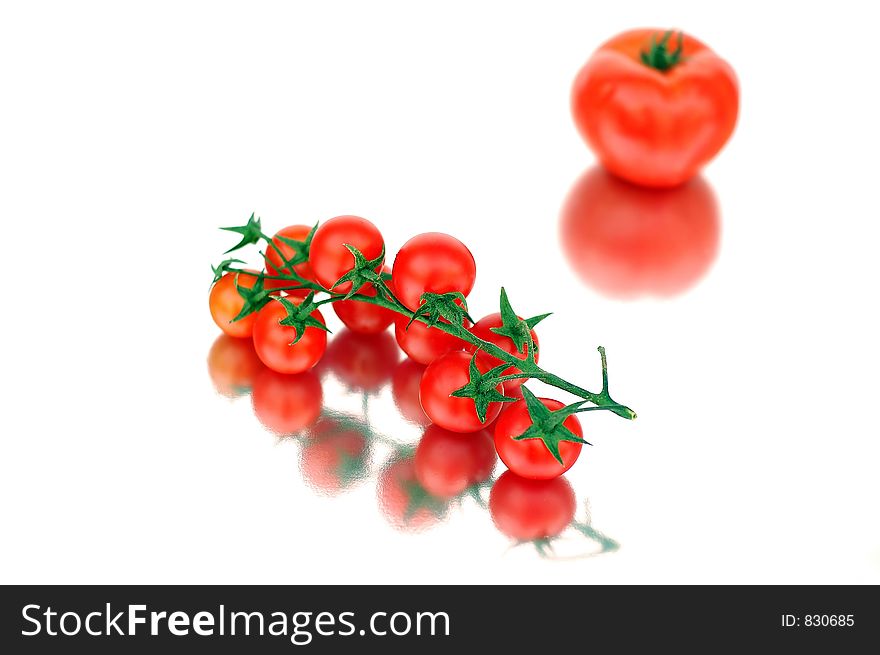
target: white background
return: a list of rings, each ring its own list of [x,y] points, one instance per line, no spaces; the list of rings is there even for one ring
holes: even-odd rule
[[[5,3],[0,11],[0,197],[6,289],[2,309],[2,454],[0,458],[0,579],[4,582],[880,582],[877,391],[878,165],[877,21],[868,3],[683,3],[671,2],[220,3]],[[301,481],[293,443],[277,441],[259,426],[246,399],[230,403],[213,392],[204,361],[217,332],[207,310],[209,267],[232,242],[216,226],[240,224],[255,210],[268,230],[354,212],[379,224],[391,252],[417,231],[443,230],[468,242],[479,265],[470,305],[478,315],[494,310],[502,283],[522,313],[556,312],[542,327],[542,364],[591,388],[599,381],[595,345],[608,347],[613,391],[640,414],[635,423],[592,413],[584,421],[594,445],[570,475],[580,497],[589,497],[595,526],[622,543],[619,553],[575,562],[548,562],[508,544],[481,509],[468,505],[448,523],[416,536],[395,532],[381,517],[370,481],[337,500],[318,497]],[[594,47],[622,29],[643,25],[678,26],[704,40],[735,67],[741,82],[741,118],[733,140],[705,173],[722,206],[720,257],[700,284],[675,299],[622,302],[583,287],[560,255],[556,226],[563,197],[593,158],[575,132],[567,108],[571,80]],[[350,403],[333,384],[325,388],[328,403]],[[386,392],[376,406],[396,421]]]

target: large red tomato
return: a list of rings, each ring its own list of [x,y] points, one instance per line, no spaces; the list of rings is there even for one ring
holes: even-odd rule
[[[407,241],[397,254],[392,268],[392,277],[396,294],[399,300],[411,310],[415,310],[419,307],[422,294],[427,292],[440,294],[452,292],[459,292],[466,296],[471,292],[475,281],[476,267],[474,257],[465,245],[450,235],[439,233],[424,233],[416,236]]]
[[[257,280],[256,276],[245,273],[226,273],[212,287],[209,297],[209,307],[213,320],[224,333],[232,337],[245,338],[252,336],[255,314],[250,314],[236,321],[232,321],[241,311],[244,305],[244,300],[236,287],[236,281],[239,286],[245,288],[251,288]]]
[[[485,480],[491,475],[497,460],[490,430],[484,430],[471,434],[464,434],[452,432],[432,424],[425,431],[417,446],[414,461],[415,476],[419,482],[429,493],[441,498],[449,498],[459,495],[469,487]]]
[[[435,327],[430,328],[420,321],[416,321],[408,325],[410,319],[399,313],[394,319],[395,329],[395,337],[400,348],[412,359],[420,364],[427,365],[446,353],[462,350],[465,346],[466,342]]]
[[[358,300],[351,299],[334,302],[332,305],[335,312],[340,319],[351,331],[366,334],[373,334],[385,331],[394,321],[398,313],[380,306]],[[358,293],[371,297],[375,297],[377,293],[376,287],[372,285],[365,285]],[[390,272],[387,266],[383,268],[383,272]]]
[[[514,539],[521,541],[528,541],[556,536],[560,533],[572,522],[576,509],[576,501],[574,492],[568,481],[563,476],[548,480],[533,480],[520,477],[508,470],[497,479],[492,488],[489,499],[489,509],[494,523],[501,532]]]
[[[368,261],[378,258],[382,254],[384,243],[381,233],[373,223],[361,217],[350,215],[333,217],[320,225],[312,238],[309,261],[315,280],[328,290],[345,274],[353,268],[355,263],[354,256],[345,246],[347,244],[357,248]],[[352,287],[351,282],[346,282],[331,290],[337,293],[347,293]],[[381,271],[382,267],[381,261],[376,268],[377,272]]]
[[[684,291],[693,285],[708,271],[717,255],[720,238],[720,219],[715,194],[701,175],[673,189],[651,189],[635,186],[611,175],[598,166],[586,171],[572,187],[561,213],[560,240],[568,261],[584,282],[604,294],[615,297],[635,297],[643,295],[670,296]]]
[[[420,384],[420,401],[427,416],[436,424],[448,430],[463,433],[479,431],[493,422],[501,410],[501,402],[489,402],[484,421],[480,421],[473,398],[451,396],[453,392],[468,384],[471,355],[464,352],[451,352],[439,358],[426,368]],[[496,390],[503,395],[504,383],[497,385]]]
[[[311,371],[295,375],[286,375],[264,367],[255,379],[252,394],[253,411],[264,426],[280,436],[287,436],[300,432],[314,423],[319,417],[322,409],[323,393],[319,378]]]
[[[293,248],[278,237],[281,237],[301,242],[306,240],[312,228],[304,225],[291,225],[278,231],[271,241],[275,247],[267,246],[265,257],[266,271],[271,275],[290,274],[290,268],[284,265],[281,255],[287,260],[293,259],[297,254]],[[293,272],[310,281],[315,279],[308,261],[303,261],[293,266]],[[264,284],[265,288],[270,289],[295,285],[293,281],[283,280],[265,279]],[[308,290],[286,290],[289,295],[304,296],[308,294]]]
[[[325,352],[327,341],[327,332],[314,326],[306,327],[303,336],[294,343],[297,335],[295,328],[280,323],[287,315],[287,311],[280,301],[271,301],[258,313],[253,330],[253,337],[255,349],[262,362],[271,369],[280,373],[293,374],[303,372],[313,367],[321,358]],[[323,324],[324,320],[319,310],[315,309],[310,316]],[[296,304],[301,304],[302,298],[289,298]]]
[[[572,91],[571,106],[576,126],[603,165],[614,174],[637,184],[655,187],[675,186],[691,178],[718,153],[733,132],[738,112],[739,95],[737,79],[731,67],[701,42],[690,36],[656,29],[639,29],[622,33],[600,46],[577,75]]]
[[[518,350],[513,340],[509,337],[495,333],[491,329],[500,327],[504,324],[500,313],[494,313],[486,316],[476,322],[470,330],[476,337],[496,345],[506,352],[520,359],[527,359],[527,347],[523,346],[523,350]],[[477,354],[478,362],[485,366],[487,370],[502,363],[499,359],[481,350]],[[514,379],[505,381],[505,389],[509,391],[522,385],[525,379]],[[530,335],[534,343],[535,361],[539,360],[539,344],[537,335],[534,330],[530,330]],[[503,370],[503,375],[510,375],[521,372],[518,368],[511,366]],[[477,348],[472,344],[466,342],[466,349],[470,352],[475,352]]]

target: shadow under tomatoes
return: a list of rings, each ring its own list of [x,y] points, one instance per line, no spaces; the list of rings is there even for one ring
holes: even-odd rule
[[[715,194],[706,180],[699,176],[680,186],[670,189],[650,189],[636,186],[615,177],[597,165],[587,170],[572,187],[562,209],[560,223],[560,242],[570,265],[586,285],[605,295],[618,298],[646,296],[670,297],[686,291],[704,276],[717,256],[720,240],[720,216]]]
[[[523,478],[508,470],[498,478],[492,487],[489,498],[489,508],[492,519],[496,526],[503,534],[520,541],[528,541],[556,536],[568,527],[574,519],[576,508],[576,497],[570,484],[563,476],[547,480],[535,480]]]

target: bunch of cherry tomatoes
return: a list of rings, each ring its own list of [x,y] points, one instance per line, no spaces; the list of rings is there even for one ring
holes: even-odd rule
[[[533,479],[552,479],[566,472],[577,460],[585,442],[579,418],[571,414],[559,421],[567,437],[550,447],[544,434],[524,435],[534,424],[536,402],[544,416],[564,408],[563,403],[553,399],[537,398],[522,389],[523,378],[506,379],[495,386],[491,401],[478,411],[474,398],[452,395],[470,382],[475,372],[500,371],[498,376],[511,377],[519,370],[460,337],[412,318],[424,307],[425,294],[447,295],[466,308],[466,298],[475,284],[476,268],[474,257],[464,244],[448,234],[426,232],[409,239],[397,253],[390,271],[384,263],[385,244],[381,233],[369,220],[347,214],[333,218],[314,228],[302,225],[287,226],[272,237],[264,256],[265,272],[245,270],[221,272],[210,293],[210,311],[216,323],[228,336],[252,340],[257,355],[265,366],[281,375],[304,373],[319,363],[327,348],[327,327],[319,306],[331,302],[338,317],[353,334],[378,334],[393,325],[397,344],[413,361],[426,366],[419,383],[420,406],[433,424],[456,433],[478,433],[492,425],[495,449],[506,466],[520,476]],[[527,343],[516,343],[505,331],[505,319],[500,312],[489,314],[474,322],[461,317],[462,328],[520,360],[538,356],[538,338],[533,329],[528,331]],[[363,284],[356,271],[358,260],[369,262],[376,282]],[[367,301],[376,297],[380,286],[389,291],[398,310]],[[262,305],[258,310],[242,315],[243,309],[261,287]],[[314,302],[314,289],[325,290],[330,296],[326,301]]]

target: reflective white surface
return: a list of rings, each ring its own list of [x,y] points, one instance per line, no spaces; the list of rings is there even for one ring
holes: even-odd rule
[[[413,3],[218,6],[157,2],[139,13],[113,3],[4,7],[0,13],[0,52],[5,102],[0,107],[0,198],[8,292],[2,311],[1,581],[11,582],[880,582],[877,390],[878,207],[875,178],[879,136],[872,8],[854,1],[828,6],[772,5],[722,12],[704,3],[551,4],[448,3],[432,12]],[[215,227],[242,223],[255,210],[268,230],[351,212],[371,218],[383,231],[390,254],[415,232],[441,229],[465,240],[478,260],[477,285],[469,300],[473,314],[494,312],[502,283],[521,314],[554,313],[541,327],[542,365],[591,389],[599,385],[597,344],[608,348],[611,389],[640,415],[634,423],[601,413],[585,415],[588,448],[569,476],[580,504],[589,499],[592,524],[621,547],[598,557],[553,562],[509,543],[477,503],[468,500],[445,521],[416,535],[393,528],[382,514],[372,476],[337,496],[318,495],[303,477],[296,440],[279,440],[260,425],[246,396],[230,401],[215,392],[205,359],[218,332],[207,310],[209,268],[234,241]],[[734,65],[742,85],[742,119],[730,144],[703,174],[721,210],[719,252],[704,274],[676,296],[623,300],[600,293],[571,268],[558,240],[560,210],[574,183],[593,163],[567,115],[569,82],[594,47],[617,31],[639,24],[679,25],[703,39]],[[412,442],[419,431],[402,421],[386,387],[370,402],[370,420],[385,433]],[[357,415],[363,405],[331,375],[324,383],[324,406]],[[390,451],[384,445],[370,455],[378,466]]]

